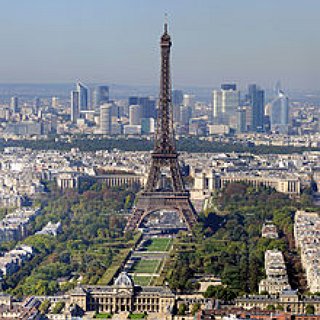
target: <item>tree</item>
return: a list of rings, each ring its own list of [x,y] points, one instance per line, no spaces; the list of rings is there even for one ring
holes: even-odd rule
[[[311,315],[313,315],[315,313],[315,309],[314,305],[307,305],[305,309],[306,314]]]
[[[266,309],[269,311],[275,311],[276,309],[274,305],[268,305]]]
[[[46,314],[48,312],[50,305],[50,301],[48,300],[44,300],[41,304],[39,308],[39,310],[42,314]]]
[[[210,285],[207,289],[203,296],[206,298],[213,298],[221,300],[227,302],[231,301],[236,298],[236,293],[232,290],[222,285],[216,286]]]
[[[64,307],[65,307],[65,303],[62,301],[60,301],[56,303],[53,308],[52,311],[53,314],[60,314]]]
[[[124,209],[126,210],[130,209],[132,201],[130,193],[125,199]]]
[[[256,256],[252,254],[250,255],[249,264],[249,284],[250,292],[257,292],[258,286],[258,276],[259,262]]]
[[[186,314],[186,310],[187,308],[185,304],[183,303],[179,305],[178,310],[178,315],[184,315]]]
[[[198,313],[196,312],[200,310],[201,306],[199,303],[196,303],[192,305],[192,312],[191,310],[192,315],[196,315],[194,314]]]

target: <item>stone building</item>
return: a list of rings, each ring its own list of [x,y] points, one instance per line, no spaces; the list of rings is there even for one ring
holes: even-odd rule
[[[277,250],[267,250],[265,253],[265,269],[267,278],[262,280],[259,285],[259,293],[266,292],[270,294],[276,294],[281,293],[286,290],[291,290],[291,286],[289,284],[288,277],[283,255],[281,251]]]
[[[278,239],[279,237],[278,231],[276,225],[270,222],[267,222],[263,225],[262,230],[262,237],[272,239]]]
[[[59,173],[56,179],[57,186],[61,189],[63,190],[66,189],[72,189],[77,188],[79,184],[79,179],[78,181],[79,175],[79,174],[72,172],[62,172],[60,173]]]
[[[116,187],[127,186],[132,187],[130,186],[136,185],[140,187],[143,187],[146,179],[146,176],[141,174],[129,173],[112,173],[108,174],[100,175],[94,177],[95,181],[100,181],[105,183],[107,187]]]
[[[87,286],[81,287],[79,286],[70,292],[70,304],[79,306],[86,312],[92,311],[110,313],[128,313],[132,312],[154,314],[158,314],[161,319],[169,319],[175,302],[175,296],[168,287],[145,287],[135,286],[129,276],[124,272],[122,272],[111,286]]]
[[[296,247],[300,249],[301,259],[302,265],[305,271],[306,276],[309,290],[313,293],[320,292],[320,224],[320,217],[317,212],[313,212],[297,211],[295,214],[294,235],[295,239]]]
[[[194,187],[193,192],[203,193],[207,193],[213,191],[217,189],[219,190],[225,188],[228,184],[235,183],[241,183],[241,182],[257,187],[263,186],[273,188],[278,192],[290,195],[291,196],[296,196],[300,195],[301,191],[301,183],[300,178],[283,175],[270,175],[266,174],[262,175],[255,175],[249,171],[240,173],[229,172],[225,173],[217,173],[213,170],[202,170],[201,172],[197,172],[193,174],[194,182]]]
[[[277,309],[283,310],[292,314],[301,315],[306,313],[306,307],[310,305],[314,307],[315,314],[320,314],[320,296],[301,296],[295,291],[286,291],[278,295],[253,295],[240,297],[236,299],[235,304],[237,307],[241,307],[247,310],[256,308],[260,308],[266,310],[269,306],[273,306]]]

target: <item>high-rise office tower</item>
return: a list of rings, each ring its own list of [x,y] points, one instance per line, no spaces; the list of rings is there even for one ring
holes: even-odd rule
[[[222,124],[227,125],[235,129],[237,125],[237,112],[240,102],[240,93],[237,89],[235,84],[222,84],[220,90],[213,90],[213,99],[212,104],[213,108],[212,113],[212,122],[215,124]]]
[[[157,114],[156,113],[156,100],[150,97],[146,97],[148,98],[140,98],[139,104],[143,107],[143,117],[146,118],[156,118]]]
[[[237,88],[236,84],[221,84],[221,90],[228,91],[236,91],[237,89]]]
[[[93,106],[97,112],[98,111],[99,111],[102,104],[110,102],[109,101],[109,87],[105,85],[100,85],[95,88],[93,92]]]
[[[81,111],[85,111],[89,109],[88,100],[89,95],[89,91],[87,87],[80,82],[76,82],[76,90],[71,91],[71,120],[73,123],[77,123],[77,119],[79,119],[81,115]],[[52,98],[52,102],[54,102],[53,100]]]
[[[134,105],[138,105],[142,106],[143,111],[141,112],[143,113],[142,117],[145,118],[156,118],[157,114],[156,113],[156,100],[150,97],[144,97],[130,96],[128,100],[128,104],[129,106]]]
[[[181,125],[186,126],[190,125],[189,124],[189,122],[192,116],[192,108],[189,106],[181,106],[180,111],[180,121]]]
[[[289,118],[289,99],[285,94],[283,91],[279,90],[278,95],[271,103],[270,118],[271,126],[271,130],[286,134],[288,132]]]
[[[246,131],[246,109],[243,107],[239,107],[237,110],[237,125],[236,129],[237,133],[242,133]]]
[[[143,106],[139,105],[130,105],[129,108],[129,121],[130,125],[141,125],[141,119],[144,118],[143,113]]]
[[[183,91],[181,90],[172,90],[172,105],[175,106],[181,106],[183,102]]]
[[[100,130],[101,134],[112,134],[112,103],[105,103],[100,106]]]
[[[15,112],[18,112],[19,110],[19,101],[18,97],[14,96],[12,97],[11,97],[10,101],[10,105],[11,109]]]
[[[51,104],[52,108],[57,108],[59,105],[59,98],[55,96],[54,95],[51,99]]]
[[[78,118],[79,118],[79,92],[75,90],[73,91],[71,91],[71,121],[74,123],[76,123]]]
[[[41,103],[40,98],[36,97],[35,97],[33,102],[33,106],[36,112],[37,112],[40,107],[41,107]]]
[[[129,107],[131,105],[138,105],[139,103],[139,97],[135,96],[130,96],[128,99],[128,103]]]
[[[154,133],[155,129],[155,119],[153,118],[143,118],[141,121],[141,133],[144,134],[149,134]]]
[[[191,107],[193,108],[195,104],[195,96],[191,94],[184,94],[183,96],[183,100],[182,104],[186,107]]]
[[[264,130],[264,100],[265,100],[264,96],[264,91],[258,88],[256,84],[253,84],[248,86],[248,102],[252,109],[251,110],[252,113],[250,126],[250,130],[256,132],[263,132]]]
[[[85,85],[80,82],[77,82],[76,86],[76,90],[79,94],[79,112],[84,111],[89,109],[88,99],[89,97],[89,90]]]
[[[173,115],[173,121],[175,122],[179,122],[180,120],[180,108],[183,102],[183,91],[181,90],[173,90],[172,93],[172,97]]]

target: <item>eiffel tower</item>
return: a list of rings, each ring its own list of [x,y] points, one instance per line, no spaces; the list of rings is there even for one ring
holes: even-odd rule
[[[146,216],[152,213],[163,209],[177,212],[181,220],[185,223],[186,227],[190,230],[197,221],[197,216],[194,208],[191,202],[189,193],[185,188],[178,160],[178,154],[176,150],[173,126],[173,115],[171,101],[170,61],[170,50],[172,43],[168,31],[167,22],[164,25],[164,32],[161,38],[160,46],[161,48],[161,70],[160,89],[159,106],[157,120],[157,126],[155,134],[155,138],[154,147],[151,158],[151,164],[146,185],[144,189],[138,196],[137,201],[130,216],[126,226],[125,231],[133,230],[139,227]],[[164,170],[169,178],[165,187],[163,187],[164,175]]]

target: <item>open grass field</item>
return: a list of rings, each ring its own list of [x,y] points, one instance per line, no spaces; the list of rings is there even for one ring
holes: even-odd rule
[[[99,313],[95,315],[94,318],[97,319],[111,319],[112,317],[112,315],[108,313]]]
[[[172,243],[172,239],[168,238],[154,238],[147,240],[146,245],[145,247],[148,252],[155,252],[159,251],[162,252],[169,251]]]
[[[128,319],[145,319],[146,317],[146,315],[145,314],[141,314],[137,313],[138,314],[130,314],[128,317]]]
[[[133,280],[135,285],[146,286],[148,286],[150,284],[152,277],[146,276],[133,276]]]
[[[133,265],[132,272],[137,273],[148,273],[152,274],[153,273],[157,273],[158,270],[161,263],[161,260],[139,260]]]

